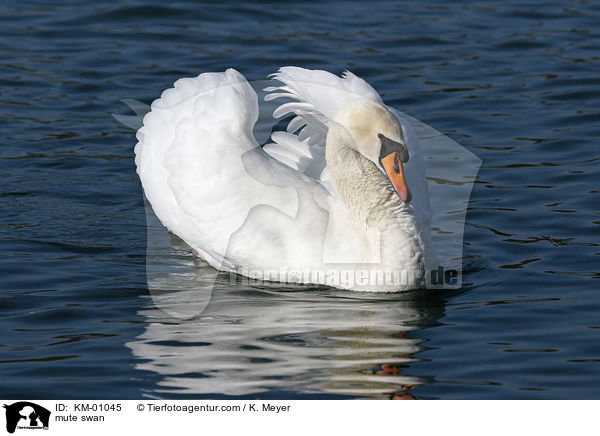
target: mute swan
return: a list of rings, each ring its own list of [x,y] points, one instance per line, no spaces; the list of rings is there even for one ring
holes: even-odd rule
[[[204,73],[195,78],[180,79],[153,102],[137,133],[136,166],[145,194],[158,218],[169,230],[181,238],[213,267],[249,277],[286,282],[320,284],[361,291],[400,291],[422,286],[426,272],[436,260],[430,241],[430,211],[424,162],[415,132],[396,110],[385,105],[377,93],[368,83],[349,72],[339,76],[323,71],[284,66],[273,76],[281,85],[267,88],[266,101],[286,97],[289,101],[275,109],[274,117],[293,115],[286,132],[273,132],[270,143],[259,147],[252,131],[258,117],[258,97],[240,72],[230,69],[222,73]]]

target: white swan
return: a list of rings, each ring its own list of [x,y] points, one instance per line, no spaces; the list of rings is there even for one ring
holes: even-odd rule
[[[252,277],[288,282],[323,284],[342,288],[367,291],[397,291],[415,288],[423,284],[422,278],[436,257],[430,243],[430,213],[425,168],[417,137],[409,123],[395,110],[384,105],[376,91],[363,80],[348,72],[341,77],[325,72],[285,66],[274,77],[282,85],[268,88],[265,100],[283,97],[290,99],[275,110],[274,116],[294,115],[285,132],[273,132],[272,143],[259,147],[252,131],[258,117],[258,102],[256,93],[240,73],[232,69],[222,73],[204,73],[195,78],[180,79],[154,102],[137,134],[136,165],[146,195],[156,215],[169,230],[180,237],[215,268]]]

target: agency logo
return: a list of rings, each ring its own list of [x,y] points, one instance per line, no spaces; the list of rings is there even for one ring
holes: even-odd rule
[[[6,428],[9,433],[14,433],[16,429],[48,429],[51,412],[45,408],[34,403],[22,401],[7,405],[2,406],[6,409]]]

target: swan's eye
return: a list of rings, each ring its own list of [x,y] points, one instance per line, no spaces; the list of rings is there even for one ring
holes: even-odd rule
[[[378,132],[378,136],[381,144],[380,149],[380,159],[391,154],[391,153],[395,153],[398,158],[399,158],[400,162],[404,163],[408,162],[409,158],[409,154],[408,150],[406,146],[403,142],[398,142],[386,137],[382,134]]]

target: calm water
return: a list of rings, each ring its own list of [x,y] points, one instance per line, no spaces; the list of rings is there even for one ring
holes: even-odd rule
[[[5,0],[0,15],[0,178],[0,398],[356,398],[600,398],[600,185],[600,31],[600,5],[594,1],[433,3],[428,6],[390,2],[337,2],[226,4],[217,3],[109,2],[64,1],[61,6]],[[443,132],[483,159],[468,211],[464,252],[465,286],[460,292],[374,297],[325,289],[221,288],[202,316],[183,321],[154,307],[146,280],[146,219],[143,196],[133,163],[134,133],[114,120],[111,114],[130,114],[120,99],[135,99],[149,103],[178,78],[234,66],[251,80],[261,80],[284,64],[341,72],[348,68],[371,83],[388,103]],[[193,296],[189,290],[167,294],[172,305],[183,305]],[[191,259],[182,243],[172,240],[184,263]]]

